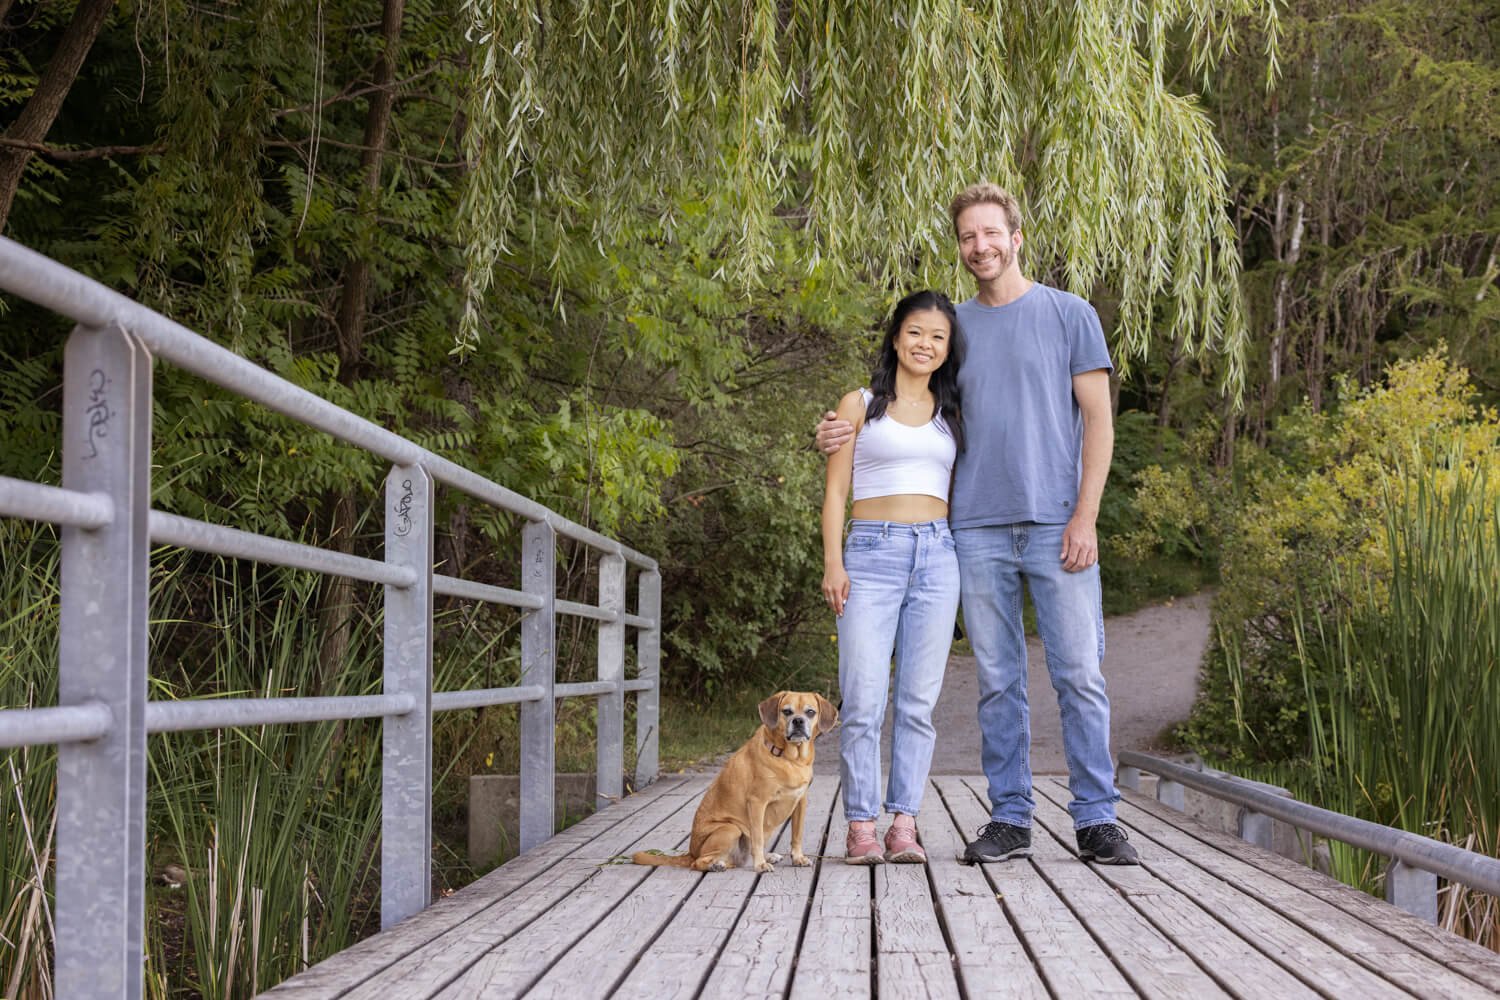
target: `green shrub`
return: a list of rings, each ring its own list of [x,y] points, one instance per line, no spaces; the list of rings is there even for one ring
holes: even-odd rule
[[[1194,506],[1179,514],[1172,505],[1194,502],[1199,493],[1190,488],[1190,470],[1213,467],[1207,460],[1212,436],[1199,432],[1185,439],[1170,427],[1160,427],[1152,414],[1127,409],[1115,416],[1115,445],[1109,481],[1103,496],[1097,523],[1105,614],[1124,614],[1152,601],[1193,593],[1209,583],[1214,575],[1215,556],[1199,526],[1209,519]]]
[[[1157,531],[1208,535],[1220,553],[1221,585],[1214,604],[1214,637],[1205,660],[1199,702],[1180,735],[1189,745],[1223,761],[1275,761],[1299,757],[1305,745],[1307,704],[1301,681],[1295,625],[1297,609],[1308,594],[1325,592],[1333,581],[1380,581],[1389,578],[1391,560],[1384,499],[1390,470],[1401,467],[1433,478],[1433,489],[1449,490],[1465,465],[1483,466],[1500,473],[1500,422],[1493,411],[1474,407],[1466,373],[1437,352],[1389,367],[1384,384],[1358,392],[1345,384],[1337,409],[1321,414],[1303,408],[1280,421],[1265,448],[1243,447],[1230,476],[1202,476],[1194,484],[1182,470],[1149,484],[1139,504]],[[1340,593],[1336,602],[1347,605],[1350,596]]]

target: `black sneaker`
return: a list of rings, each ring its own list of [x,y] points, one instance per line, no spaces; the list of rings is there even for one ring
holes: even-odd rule
[[[966,846],[962,860],[968,864],[997,862],[1018,857],[1030,857],[1031,833],[1029,828],[992,820],[978,831],[978,837]]]
[[[1084,861],[1092,860],[1102,864],[1125,865],[1139,865],[1139,860],[1136,850],[1127,842],[1128,836],[1122,828],[1113,823],[1103,823],[1075,831],[1080,859]]]

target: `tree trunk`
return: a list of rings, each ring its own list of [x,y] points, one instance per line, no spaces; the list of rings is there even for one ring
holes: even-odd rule
[[[317,693],[321,695],[331,690],[337,674],[347,664],[355,610],[355,589],[352,579],[339,575],[325,576],[319,610],[320,658]],[[336,551],[351,553],[356,520],[352,496],[347,491],[334,497],[332,523],[328,547]]]
[[[1278,233],[1276,241],[1278,261],[1282,270],[1278,276],[1274,307],[1274,329],[1270,355],[1269,384],[1274,393],[1280,382],[1291,285],[1289,269],[1295,267],[1300,258],[1301,243],[1305,228],[1305,201],[1297,197],[1289,236],[1283,239],[1285,231],[1285,215],[1284,206],[1286,193],[1284,184],[1278,191],[1276,212]]]
[[[1173,379],[1185,360],[1182,352],[1184,335],[1180,333],[1174,340],[1169,352],[1167,360],[1168,364],[1162,380],[1160,397],[1157,409],[1157,426],[1163,428],[1169,427],[1171,410],[1171,390]],[[1158,444],[1158,455],[1165,441],[1163,437]]]
[[[1235,446],[1239,425],[1238,417],[1226,393],[1222,416],[1221,430],[1214,457],[1215,464],[1218,468],[1226,469],[1233,465]]]
[[[350,381],[350,370],[362,359],[362,344],[365,336],[371,276],[372,235],[375,227],[384,155],[394,103],[394,84],[399,48],[404,0],[386,0],[382,22],[382,50],[375,64],[372,81],[376,88],[370,98],[362,155],[365,191],[360,211],[363,218],[355,254],[346,269],[337,317],[339,352],[344,381]]]
[[[42,142],[50,129],[85,59],[114,4],[114,0],[81,0],[55,52],[38,81],[37,87],[14,123],[4,134],[7,138],[36,143]],[[0,149],[0,231],[4,230],[13,201],[33,152],[12,147]],[[1,19],[8,9],[0,12]]]
[[[1323,404],[1323,385],[1326,367],[1327,343],[1333,305],[1329,269],[1325,255],[1319,265],[1318,311],[1306,362],[1306,374],[1309,402],[1314,412],[1321,412]],[[1325,175],[1325,185],[1319,208],[1319,240],[1324,248],[1334,245],[1333,223],[1334,179],[1339,169],[1341,151],[1336,149]]]
[[[374,90],[370,97],[361,162],[365,173],[361,210],[362,224],[351,260],[346,267],[336,322],[341,381],[348,385],[356,379],[366,332],[371,276],[371,259],[384,155],[393,109],[395,71],[398,59],[404,0],[386,0],[382,20],[382,48],[373,71]],[[354,612],[354,590],[350,580],[331,576],[325,585],[320,608],[322,643],[319,666],[325,683],[346,663]],[[353,545],[355,497],[346,489],[335,495],[329,545],[337,551],[352,552]]]

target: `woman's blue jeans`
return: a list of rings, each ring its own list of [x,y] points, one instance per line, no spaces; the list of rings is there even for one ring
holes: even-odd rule
[[[879,815],[881,775],[880,733],[892,680],[892,660],[894,655],[894,702],[890,773],[884,809],[916,816],[921,804],[936,735],[931,716],[940,692],[952,640],[959,595],[959,577],[954,538],[943,519],[915,524],[853,520],[845,546],[845,567],[852,585],[838,628],[841,696],[841,747],[844,812],[848,820],[873,820]]]
[[[1063,741],[1073,798],[1068,807],[1076,829],[1115,821],[1116,791],[1109,745],[1109,706],[1101,664],[1105,649],[1098,564],[1076,573],[1063,570],[1060,556],[1065,525],[1028,523],[961,528],[955,531],[962,582],[965,629],[978,662],[982,759],[994,820],[1029,828],[1033,811],[1026,643],[1022,620],[1022,583],[1029,587],[1045,652],[1046,666],[1059,703]]]

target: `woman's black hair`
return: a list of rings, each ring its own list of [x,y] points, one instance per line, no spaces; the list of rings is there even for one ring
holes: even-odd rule
[[[883,416],[890,401],[895,399],[895,385],[898,362],[895,343],[906,318],[915,311],[934,310],[941,312],[949,320],[951,331],[946,360],[930,375],[929,386],[934,395],[936,412],[940,413],[960,452],[964,447],[958,375],[965,353],[964,339],[953,303],[943,293],[931,290],[921,290],[905,297],[895,306],[879,351],[870,379],[872,399],[867,409],[866,422],[873,421]]]

